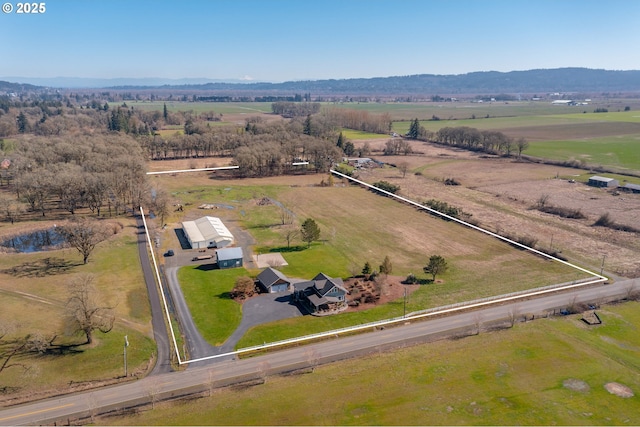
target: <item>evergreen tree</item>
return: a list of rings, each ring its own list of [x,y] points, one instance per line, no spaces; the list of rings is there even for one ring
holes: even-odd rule
[[[313,241],[318,240],[320,236],[320,230],[316,222],[312,218],[307,218],[302,224],[301,228],[301,232],[302,240],[307,243],[309,248]]]
[[[344,153],[348,156],[350,156],[354,154],[355,152],[355,148],[354,144],[350,141],[346,141],[343,148]]]
[[[367,260],[367,263],[366,261],[362,270],[362,274],[367,275],[371,274],[372,270],[370,263]]]
[[[163,112],[163,117],[165,121],[168,119],[168,110],[166,104],[167,103],[164,103]]]
[[[419,135],[420,127],[419,121],[416,117],[411,123],[407,136],[412,139],[417,139]]]
[[[442,256],[436,255],[432,255],[429,260],[429,264],[423,268],[424,272],[432,275],[432,280],[435,281],[436,275],[443,273],[447,271],[448,267],[446,260]]]
[[[307,135],[311,135],[312,130],[311,119],[311,115],[307,115],[307,117],[304,123],[303,128],[303,133]]]
[[[379,267],[379,272],[382,274],[387,274],[387,275],[392,273],[392,264],[390,260],[389,256],[385,256],[383,262]]]
[[[344,139],[343,134],[344,133],[340,132],[337,142],[337,144],[336,144],[338,148],[343,149],[344,145]]]
[[[16,120],[17,120],[17,124],[18,130],[20,133],[24,133],[28,132],[29,128],[29,124],[25,114],[21,111]]]

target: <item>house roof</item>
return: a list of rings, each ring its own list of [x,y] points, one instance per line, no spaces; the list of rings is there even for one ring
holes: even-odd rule
[[[636,184],[626,183],[623,188],[628,189],[634,190],[636,191],[640,191],[640,185]]]
[[[280,280],[290,283],[289,279],[282,273],[274,268],[269,267],[258,274],[257,278],[265,287],[270,287],[274,284]]]
[[[189,238],[192,242],[198,242],[213,241],[217,242],[224,241],[233,241],[234,237],[218,217],[205,216],[193,221],[186,221],[182,223],[184,231],[188,234]]]
[[[315,288],[320,295],[323,296],[330,291],[333,287],[337,287],[347,293],[347,291],[344,287],[344,283],[341,278],[332,278],[328,276],[323,273],[319,273],[313,280]]]
[[[223,261],[243,258],[243,252],[241,247],[233,247],[229,248],[218,249],[216,252],[216,256],[218,261]]]

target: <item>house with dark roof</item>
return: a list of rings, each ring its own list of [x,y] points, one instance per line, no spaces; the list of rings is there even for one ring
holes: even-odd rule
[[[348,293],[341,278],[332,278],[322,273],[320,273],[310,281],[302,282],[294,284],[294,291],[293,300],[304,305],[309,309],[311,313],[319,314],[340,311],[347,308],[346,294]]]
[[[262,271],[257,277],[257,281],[259,286],[264,292],[271,293],[290,291],[292,289],[291,282],[284,274],[277,270],[273,268],[269,267]]]

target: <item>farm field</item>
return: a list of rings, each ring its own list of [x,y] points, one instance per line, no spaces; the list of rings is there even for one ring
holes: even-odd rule
[[[272,185],[276,178],[225,181],[220,185],[183,187],[178,185],[179,177],[162,177],[159,182],[172,183],[172,193],[182,205],[194,207],[203,203],[221,203],[234,209],[218,209],[214,214],[249,231],[257,242],[253,252],[281,251],[289,265],[278,268],[289,277],[311,278],[321,271],[333,277],[347,278],[360,271],[367,260],[376,267],[388,254],[393,262],[393,275],[405,277],[410,273],[427,278],[421,271],[430,255],[438,254],[445,257],[451,267],[449,272],[438,278],[443,281],[423,286],[411,296],[406,310],[412,311],[580,279],[588,276],[560,263],[554,263],[452,222],[447,222],[358,187],[320,187],[316,185],[323,176],[315,175],[315,185],[285,185],[287,177],[280,177],[281,185]],[[320,318],[312,317],[278,322],[253,329],[240,343],[240,347],[402,315],[403,305],[400,301],[365,311]],[[305,244],[293,251],[287,251],[279,218],[279,209],[275,205],[259,203],[265,196],[274,199],[294,213],[297,225],[307,218],[312,218],[322,227],[321,241],[307,248]],[[231,290],[234,281],[225,279],[226,272],[206,271],[185,267],[196,283],[227,283],[223,288],[207,291],[207,298],[198,293],[191,294],[190,285],[185,283],[185,294],[188,301],[208,300]],[[192,307],[194,318],[200,319],[201,330],[213,329],[220,320],[213,317],[212,310],[195,302]],[[188,208],[185,217],[191,218],[211,213]],[[177,222],[171,222],[168,230],[179,227]],[[212,344],[221,340],[217,335]]]
[[[126,100],[127,106],[146,111],[162,111],[166,102],[168,111],[192,111],[196,113],[212,111],[221,114],[244,114],[271,113],[271,103],[261,102],[193,102],[171,101],[136,101]],[[121,103],[114,103],[114,106],[121,105]]]
[[[98,423],[108,425],[309,425],[325,424],[336,425],[635,425],[640,424],[640,386],[638,350],[640,346],[640,303],[630,302],[619,305],[602,307],[598,312],[603,325],[586,326],[577,315],[516,324],[512,329],[489,332],[452,341],[441,341],[316,367],[314,372],[303,375],[268,378],[264,384],[243,388],[216,389],[211,396],[193,400],[156,404],[155,409],[126,417],[101,418]],[[614,382],[631,390],[633,397],[623,397],[609,392],[604,386]],[[318,395],[332,397],[332,405],[316,405]]]
[[[530,116],[501,117],[470,120],[455,120],[421,121],[420,124],[430,131],[435,132],[444,127],[453,127],[466,126],[479,129],[500,131],[513,138],[525,138],[529,143],[529,147],[523,154],[552,160],[567,161],[583,161],[585,165],[611,167],[640,174],[640,114],[636,111],[622,112],[575,114],[562,114]],[[409,122],[394,122],[393,129],[400,134],[405,134],[409,128]]]
[[[628,277],[636,277],[640,272],[636,254],[640,247],[636,234],[615,231],[592,226],[602,214],[609,214],[619,222],[632,226],[640,221],[640,195],[632,194],[617,196],[605,190],[589,187],[584,184],[593,173],[585,170],[548,165],[516,162],[501,158],[488,159],[476,154],[416,142],[415,150],[422,150],[423,154],[418,156],[396,156],[384,157],[391,163],[408,162],[409,172],[405,177],[395,168],[369,169],[360,171],[360,178],[370,183],[383,179],[401,187],[400,193],[415,200],[438,199],[469,213],[483,227],[501,234],[530,237],[535,239],[539,248],[558,250],[570,260],[593,269],[599,269],[604,255],[607,259],[606,271]],[[550,205],[580,210],[586,218],[574,220],[540,212],[534,207],[544,195]],[[459,182],[459,186],[447,186],[442,182],[446,179],[453,179]],[[578,182],[570,183],[570,178]]]

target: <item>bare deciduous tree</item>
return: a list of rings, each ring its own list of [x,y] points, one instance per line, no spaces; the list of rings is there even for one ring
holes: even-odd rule
[[[409,165],[408,162],[404,161],[399,163],[398,163],[397,167],[398,169],[402,174],[403,178],[405,178],[407,173],[409,169]]]
[[[66,317],[66,323],[67,329],[70,334],[83,333],[86,338],[86,344],[91,344],[93,341],[93,331],[98,330],[104,333],[111,331],[115,320],[115,316],[113,307],[102,305],[98,294],[93,283],[95,279],[93,275],[85,274],[77,277],[69,283],[68,289],[69,295],[66,305],[67,312]]]
[[[300,231],[296,226],[292,225],[289,225],[283,228],[283,235],[284,237],[287,242],[287,248],[289,248],[292,240],[296,239],[300,235]]]
[[[65,239],[67,243],[79,251],[83,257],[83,263],[87,264],[90,255],[98,244],[107,239],[109,233],[106,227],[100,222],[94,219],[82,218],[77,218],[64,225],[59,227],[59,231]]]

